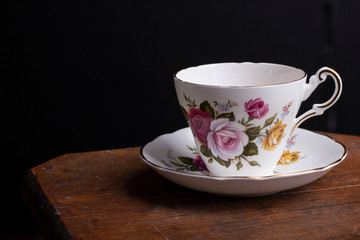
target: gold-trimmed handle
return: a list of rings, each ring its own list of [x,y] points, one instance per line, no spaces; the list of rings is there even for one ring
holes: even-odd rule
[[[338,73],[334,70],[327,67],[323,67],[318,70],[316,74],[310,77],[309,82],[305,87],[302,101],[305,101],[317,87],[320,84],[324,82],[329,75],[334,81],[335,85],[335,89],[333,94],[329,100],[321,104],[314,104],[312,108],[295,119],[292,131],[291,130],[291,135],[296,128],[303,122],[311,117],[323,114],[325,110],[329,109],[330,107],[334,105],[339,98],[341,94],[342,90],[342,81]]]

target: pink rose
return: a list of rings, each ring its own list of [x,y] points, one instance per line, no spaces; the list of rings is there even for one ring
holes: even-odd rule
[[[207,113],[195,108],[190,108],[188,115],[188,120],[192,130],[197,139],[203,144],[207,146],[207,137],[208,133],[210,130],[210,125],[212,120],[211,116]]]
[[[251,100],[245,103],[245,110],[249,115],[250,117],[254,118],[259,119],[265,116],[268,112],[269,111],[268,104],[265,104],[264,101],[261,100],[261,98],[257,98],[254,100],[251,99]]]
[[[219,157],[224,160],[233,159],[238,156],[239,156],[243,153],[244,147],[248,144],[249,140],[248,136],[240,129],[239,129],[238,125],[234,122],[229,121],[228,119],[223,118],[212,121],[210,127],[210,131],[207,138],[208,146],[212,153],[215,157]]]
[[[208,170],[205,164],[200,155],[197,155],[195,159],[194,158],[193,163],[194,165],[199,167],[199,169],[208,171]]]

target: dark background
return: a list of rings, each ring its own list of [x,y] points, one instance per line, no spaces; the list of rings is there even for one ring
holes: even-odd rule
[[[358,121],[360,94],[360,70],[359,66],[360,46],[360,2],[355,0],[277,0],[191,1],[187,0],[169,1],[66,1],[9,1],[5,3],[3,22],[2,80],[1,93],[3,151],[2,164],[0,212],[3,220],[0,231],[4,235],[31,235],[37,231],[31,216],[22,201],[21,194],[22,179],[26,170],[57,156],[67,153],[119,148],[143,145],[157,136],[187,126],[178,107],[171,75],[179,69],[195,65],[218,62],[245,61],[281,63],[301,68],[311,75],[324,65],[337,69],[343,80],[344,88],[342,96],[337,104],[322,116],[307,121],[301,126],[308,129],[360,135],[360,127]],[[301,112],[309,109],[314,102],[327,100],[333,91],[333,81],[328,81],[319,87],[310,99],[304,103]]]

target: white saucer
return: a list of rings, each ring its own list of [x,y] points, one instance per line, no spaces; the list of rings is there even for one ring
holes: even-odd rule
[[[290,162],[286,165],[278,165],[274,171],[273,175],[257,177],[224,177],[210,176],[206,170],[202,170],[197,166],[193,164],[192,159],[196,158],[196,148],[190,128],[184,128],[173,133],[162,135],[141,148],[140,155],[143,161],[165,178],[175,183],[188,188],[196,190],[215,194],[233,196],[258,196],[269,195],[278,192],[302,186],[316,180],[324,175],[341,162],[342,162],[348,153],[344,145],[327,136],[319,134],[303,129],[296,129],[291,140],[287,146],[290,152],[297,152],[297,161]]]

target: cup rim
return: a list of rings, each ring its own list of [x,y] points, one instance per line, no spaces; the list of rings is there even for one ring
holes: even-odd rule
[[[289,65],[272,63],[264,62],[218,62],[220,63],[216,63],[202,64],[194,66],[181,69],[175,72],[173,75],[174,80],[184,83],[196,86],[200,86],[212,88],[253,88],[266,87],[270,87],[284,85],[290,84],[301,80],[307,77],[307,73],[303,70]],[[184,80],[183,80],[178,77],[177,76],[179,72],[191,69],[202,67],[218,65],[225,65],[227,64],[256,64],[280,66],[282,67],[291,68],[295,70],[299,70],[304,74],[300,77],[286,82],[272,84],[256,85],[243,86],[231,85],[221,86],[223,85],[217,85],[198,83],[191,82]]]

